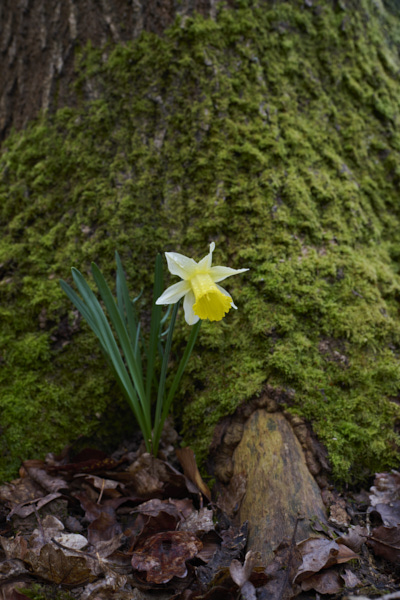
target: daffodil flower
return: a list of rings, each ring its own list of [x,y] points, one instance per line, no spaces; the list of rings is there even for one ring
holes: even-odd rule
[[[230,308],[237,308],[228,292],[216,283],[234,275],[247,271],[248,269],[237,269],[221,266],[212,266],[212,254],[215,248],[215,244],[213,241],[210,245],[210,252],[198,263],[192,259],[178,253],[170,252],[165,253],[170,273],[179,276],[183,280],[166,289],[162,295],[157,299],[156,304],[160,305],[169,304],[174,304],[184,297],[184,305],[185,321],[192,326],[200,320],[208,319],[212,321],[219,321],[229,312]]]

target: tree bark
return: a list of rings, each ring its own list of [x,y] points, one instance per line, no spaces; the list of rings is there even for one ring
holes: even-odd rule
[[[173,21],[177,14],[190,15],[195,11],[206,16],[213,16],[215,9],[215,0],[186,0],[177,7],[173,0],[86,0],[82,3],[75,0],[4,0],[0,5],[0,140],[4,139],[13,127],[20,129],[41,112],[77,103],[71,84],[74,78],[76,48],[84,47],[90,40],[93,46],[102,46],[107,43],[127,42],[137,37],[143,30],[160,35]]]

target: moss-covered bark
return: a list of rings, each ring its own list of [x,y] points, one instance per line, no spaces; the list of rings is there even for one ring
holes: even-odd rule
[[[0,165],[1,360],[0,381],[2,477],[10,476],[21,459],[56,449],[79,435],[91,435],[104,422],[126,410],[103,363],[91,333],[77,319],[59,287],[58,277],[67,278],[72,264],[85,272],[93,259],[112,281],[114,249],[118,249],[128,272],[132,292],[150,289],[155,254],[170,249],[201,258],[207,251],[210,240],[216,241],[215,263],[252,269],[227,285],[240,309],[219,323],[204,323],[180,396],[184,436],[204,459],[215,422],[261,389],[264,382],[293,390],[293,410],[310,420],[319,439],[327,446],[336,479],[361,479],[374,470],[393,466],[398,459],[395,421],[399,416],[400,278],[398,274],[400,251],[400,151],[398,19],[377,2],[366,0],[354,12],[342,2],[283,2],[259,6],[250,1],[240,1],[235,9],[221,9],[215,21],[200,17],[178,20],[162,38],[145,33],[134,43],[102,50],[87,49],[80,59],[78,90],[89,86],[98,99],[77,109],[64,109],[11,136],[4,145]],[[175,345],[176,353],[189,331],[181,319]],[[148,310],[150,297],[144,293],[143,310]],[[42,427],[31,427],[39,413]]]

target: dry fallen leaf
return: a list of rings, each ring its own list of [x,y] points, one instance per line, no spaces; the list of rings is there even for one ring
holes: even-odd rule
[[[156,534],[147,539],[140,548],[135,551],[132,556],[132,565],[133,569],[146,572],[146,581],[150,583],[161,584],[169,582],[174,576],[182,578],[186,576],[187,572],[186,561],[194,557],[202,549],[202,543],[192,534],[185,532],[170,531]]]
[[[336,539],[336,543],[340,543],[345,545],[355,552],[360,552],[363,544],[367,541],[368,532],[367,528],[358,525],[351,527],[345,535],[343,535]]]
[[[99,504],[89,499],[85,493],[78,493],[74,495],[79,501],[82,507],[85,511],[85,518],[91,523],[88,527],[88,540],[92,545],[100,541],[111,540],[117,535],[121,533],[121,525],[117,521],[114,508],[108,504],[109,501],[104,502],[104,504]]]
[[[35,575],[42,578],[57,584],[72,585],[80,585],[94,580],[97,574],[92,569],[86,557],[67,553],[62,549],[57,547],[52,543],[43,545],[38,555],[36,551],[28,550],[25,560],[30,566]]]
[[[229,576],[229,567],[233,559],[239,558],[242,554],[246,545],[247,539],[248,525],[246,521],[239,529],[232,526],[227,530],[223,531],[219,534],[222,541],[220,547],[216,550],[211,558],[206,565],[197,567],[196,572],[198,581],[202,588],[207,589],[211,586],[220,585],[221,580]]]
[[[373,529],[372,534],[368,540],[368,544],[376,555],[381,556],[387,560],[395,564],[400,564],[400,527],[390,527],[380,526]]]
[[[303,591],[308,591],[312,589],[321,594],[338,594],[343,588],[343,582],[338,572],[332,569],[327,569],[329,570],[314,574],[301,582],[301,587]]]
[[[257,552],[252,551],[246,552],[245,561],[242,566],[241,562],[236,559],[232,560],[231,564],[229,568],[231,576],[234,582],[241,588],[248,581],[255,566],[259,557]]]
[[[368,544],[376,555],[381,556],[385,559],[395,564],[400,564],[400,473],[395,470],[390,473],[380,473],[376,474],[374,484],[370,491],[372,492],[370,496],[371,506],[368,511],[370,517],[383,524],[374,528],[368,539]]]
[[[214,525],[213,516],[214,514],[212,510],[204,507],[198,511],[194,510],[193,511],[190,516],[189,516],[179,524],[179,531],[188,531],[196,534],[201,532],[206,533],[214,529]]]
[[[254,585],[249,580],[250,577],[259,557],[258,553],[253,551],[246,552],[245,561],[243,565],[236,559],[232,560],[229,570],[232,579],[240,589],[243,600],[256,600],[256,591]]]
[[[164,512],[168,514],[173,515],[176,519],[177,522],[182,518],[180,509],[174,501],[173,503],[170,499],[166,500],[161,500],[157,498],[153,498],[148,501],[138,505],[132,512],[157,517],[160,513]],[[191,505],[191,509],[190,513],[194,510],[192,502],[188,501]]]
[[[378,504],[388,504],[400,500],[400,472],[393,471],[390,473],[385,472],[383,473],[379,473],[375,475],[374,485],[370,490],[371,493],[370,498],[371,506],[375,506]]]
[[[294,579],[295,583],[300,583],[307,578],[312,576],[325,568],[351,560],[360,557],[345,545],[336,543],[335,541],[324,538],[309,538],[297,544],[302,556],[302,562]]]
[[[48,474],[44,467],[45,467],[45,463],[43,461],[33,460],[23,462],[23,466],[30,478],[41,486],[45,490],[50,493],[54,493],[60,491],[58,490],[67,488],[67,484],[65,480],[61,478],[57,478]]]
[[[388,503],[378,503],[372,509],[372,506],[368,511],[371,521],[373,517],[378,517],[384,526],[389,527],[395,527],[400,525],[400,501],[396,501]]]
[[[203,480],[198,469],[194,453],[192,449],[188,447],[184,447],[176,450],[176,454],[180,462],[184,472],[185,476],[193,483],[194,483],[204,496],[211,502],[211,493],[208,487]]]
[[[358,577],[350,570],[349,569],[345,569],[344,573],[341,573],[341,576],[344,581],[345,585],[345,587],[350,589],[356,587],[360,585],[362,585],[362,583]]]
[[[11,560],[15,559],[24,560],[28,549],[28,544],[25,538],[19,535],[14,538],[8,538],[1,536],[0,541],[2,547],[5,553],[7,559]]]

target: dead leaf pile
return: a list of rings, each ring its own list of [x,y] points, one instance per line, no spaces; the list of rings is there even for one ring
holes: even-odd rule
[[[71,459],[67,450],[61,457],[50,456],[44,461],[26,461],[21,468],[19,479],[0,487],[0,597],[21,600],[27,597],[22,590],[37,581],[67,589],[77,600],[120,600],[143,599],[156,592],[171,600],[268,600],[288,600],[309,593],[330,596],[361,588],[368,576],[367,544],[377,556],[396,565],[400,565],[400,474],[396,472],[377,474],[371,493],[368,514],[372,529],[367,529],[368,523],[350,525],[351,506],[340,494],[331,490],[326,499],[330,507],[330,526],[314,524],[317,535],[296,544],[296,527],[292,539],[282,540],[270,565],[261,564],[259,555],[251,551],[246,553],[247,525],[235,522],[242,497],[246,490],[246,478],[242,473],[234,478],[216,503],[212,504],[210,491],[200,476],[192,451],[187,448],[177,452],[180,464],[170,456],[171,462],[154,458],[140,449],[113,459],[97,451],[87,450]],[[364,563],[364,571],[357,568]]]
[[[0,487],[0,504],[6,516],[0,532],[0,596],[7,591],[8,597],[25,598],[21,590],[37,580],[67,587],[74,597],[84,600],[108,598],[117,590],[120,597],[131,597],[134,590],[163,590],[182,598],[192,594],[207,594],[217,574],[227,591],[229,587],[238,588],[228,573],[230,564],[241,556],[246,544],[246,528],[234,528],[226,516],[217,526],[216,510],[203,505],[204,500],[211,500],[211,494],[198,472],[192,450],[186,449],[180,452],[183,473],[169,463],[138,451],[136,455],[114,460],[97,451],[86,451],[71,460],[68,453],[60,457],[51,456],[45,461],[26,461],[22,466],[19,479]]]

